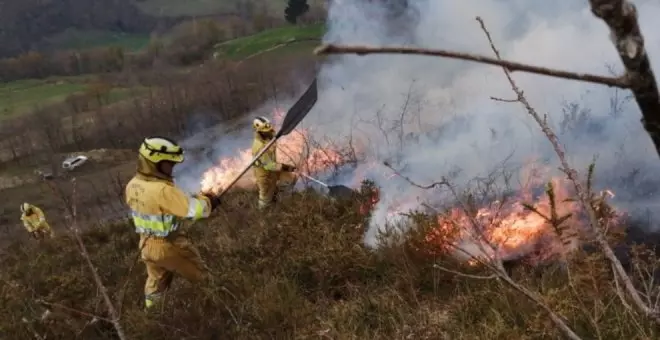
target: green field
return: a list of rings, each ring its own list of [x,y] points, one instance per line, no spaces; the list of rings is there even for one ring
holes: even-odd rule
[[[23,113],[32,109],[38,106],[42,106],[64,101],[68,95],[84,90],[86,86],[84,84],[66,81],[56,82],[49,82],[41,80],[27,79],[4,84],[0,84],[0,117],[7,117]]]
[[[30,79],[0,84],[0,119],[14,116],[26,113],[38,107],[43,107],[63,102],[69,95],[86,90],[88,85],[74,77],[43,80]],[[120,88],[114,88],[109,93],[106,99],[108,103],[118,102],[130,96],[135,92],[130,89]]]
[[[227,58],[237,60],[241,60],[285,43],[297,40],[321,39],[324,33],[325,28],[323,24],[318,24],[307,26],[290,26],[269,30],[250,36],[235,39],[219,44],[214,48],[217,53],[217,58]],[[292,44],[290,48],[298,48],[304,45],[300,44]]]
[[[240,60],[267,52],[269,57],[285,56],[291,53],[306,53],[319,43],[316,39],[320,39],[324,32],[324,24],[306,26],[288,26],[265,31],[254,35],[236,39],[219,44],[214,48],[218,58],[228,58],[234,60]],[[69,77],[63,77],[43,80],[30,79],[0,84],[0,119],[22,114],[34,109],[63,102],[69,95],[87,90],[87,85],[83,78]],[[100,32],[83,32],[69,31],[64,35],[60,37],[59,43],[63,43],[68,40],[68,48],[88,48],[92,46],[111,45],[116,44],[131,50],[137,50],[149,40],[145,37],[140,37],[132,35],[116,35]],[[120,101],[131,95],[132,91],[128,89],[113,89],[106,98],[109,103]],[[281,48],[277,46],[297,40],[301,40]]]

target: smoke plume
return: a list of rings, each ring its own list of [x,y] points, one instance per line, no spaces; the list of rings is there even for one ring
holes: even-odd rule
[[[376,231],[385,224],[392,209],[414,209],[423,200],[440,193],[415,188],[399,177],[391,178],[391,171],[381,164],[386,160],[404,175],[425,185],[448,175],[457,186],[466,185],[471,179],[487,175],[504,164],[512,168],[534,159],[556,169],[556,157],[537,125],[519,104],[493,101],[491,97],[513,99],[514,95],[500,68],[453,60],[416,56],[378,55],[357,56],[346,55],[327,58],[319,73],[319,101],[304,123],[316,138],[332,140],[340,144],[351,143],[364,158],[357,168],[334,180],[340,184],[355,184],[358,174],[376,181],[382,192],[364,242],[374,246]],[[587,1],[560,2],[509,0],[409,0],[407,6],[392,7],[390,3],[399,1],[331,1],[325,41],[338,44],[402,45],[459,50],[493,56],[488,42],[475,19],[477,15],[484,19],[504,59],[579,72],[605,74],[623,70],[605,24],[591,14]],[[580,82],[516,73],[514,77],[538,112],[544,113],[566,148],[569,162],[579,170],[584,169],[596,158],[596,178],[598,186],[612,188],[617,194],[614,203],[624,209],[637,212],[657,211],[658,201],[651,194],[658,187],[653,179],[660,169],[658,157],[640,122],[641,114],[630,92]],[[647,48],[655,70],[660,70],[660,25],[654,22],[660,14],[660,2],[636,1]]]

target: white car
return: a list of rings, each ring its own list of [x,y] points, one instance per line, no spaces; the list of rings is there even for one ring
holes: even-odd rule
[[[62,164],[62,168],[69,171],[73,170],[78,167],[85,163],[88,159],[89,158],[83,155],[78,155],[65,159]]]

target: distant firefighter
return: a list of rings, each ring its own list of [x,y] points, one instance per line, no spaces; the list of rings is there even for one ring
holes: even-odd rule
[[[258,204],[259,209],[263,209],[268,207],[276,200],[278,192],[286,190],[292,190],[297,181],[296,167],[292,165],[279,163],[276,156],[277,144],[272,146],[255,162],[253,167],[259,193]],[[252,147],[252,155],[255,156],[275,137],[275,129],[269,120],[264,117],[258,117],[253,120],[253,128],[255,132],[255,136]]]
[[[42,210],[36,206],[32,205],[28,203],[23,203],[20,208],[22,213],[21,218],[26,229],[35,239],[41,239],[47,236],[51,238],[55,236],[54,232],[50,226],[46,221],[45,216]]]

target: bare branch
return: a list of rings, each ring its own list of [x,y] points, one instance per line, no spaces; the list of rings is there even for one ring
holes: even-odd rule
[[[440,181],[438,182],[434,182],[430,184],[425,186],[418,184],[407,177],[403,175],[391,166],[391,164],[387,162],[383,162],[383,166],[384,165],[388,168],[394,172],[394,174],[398,176],[407,181],[410,185],[423,189],[430,189],[441,186],[445,186],[449,185],[449,182],[445,179],[444,178]]]
[[[558,315],[545,303],[534,293],[528,290],[528,289],[514,281],[507,275],[500,277],[512,287],[517,290],[523,294],[528,298],[533,301],[539,306],[546,311],[552,320],[564,333],[568,338],[575,340],[580,340],[581,338],[566,324],[562,318]]]
[[[468,274],[453,270],[450,269],[439,265],[434,263],[433,268],[441,270],[458,276],[475,279],[487,280],[491,279],[495,279],[498,277],[496,274],[492,274],[487,276],[480,275],[476,275]]]
[[[505,99],[494,97],[491,96],[490,99],[494,101],[505,102],[511,103],[520,101],[517,99]]]
[[[515,290],[522,294],[541,308],[547,313],[555,324],[569,339],[576,340],[582,340],[564,321],[562,317],[553,311],[543,300],[537,293],[531,291],[522,285],[513,280],[503,268],[501,260],[497,259],[493,259],[492,262],[486,262],[477,257],[472,256],[472,259],[476,260],[484,265],[489,270],[493,273],[491,276],[480,276],[463,273],[448,269],[434,264],[434,268],[438,269],[461,276],[476,279],[499,279],[503,281]],[[470,253],[457,246],[456,249],[466,254]]]
[[[442,57],[463,60],[504,67],[509,71],[520,71],[544,75],[554,77],[581,81],[594,83],[621,88],[628,88],[630,85],[626,77],[611,77],[582,73],[571,72],[530,65],[516,62],[467,53],[436,49],[431,49],[408,47],[391,47],[357,46],[325,44],[316,48],[314,53],[318,55],[341,54],[355,54],[359,55],[372,54],[409,54]]]
[[[101,317],[87,312],[82,311],[69,307],[65,306],[61,304],[48,302],[37,298],[36,302],[44,305],[61,309],[70,312],[84,316],[91,317],[92,319],[96,319],[106,321],[112,323],[112,321],[106,318]]]
[[[106,307],[111,318],[111,322],[116,330],[119,339],[124,340],[128,339],[125,334],[120,322],[120,316],[113,304],[109,296],[109,294],[98,273],[84,244],[80,235],[80,230],[77,224],[77,212],[75,199],[76,197],[76,179],[72,178],[72,204],[71,211],[72,219],[70,229],[76,240],[80,249],[82,255],[86,262],[86,263],[92,274],[95,282],[104,300]]]

